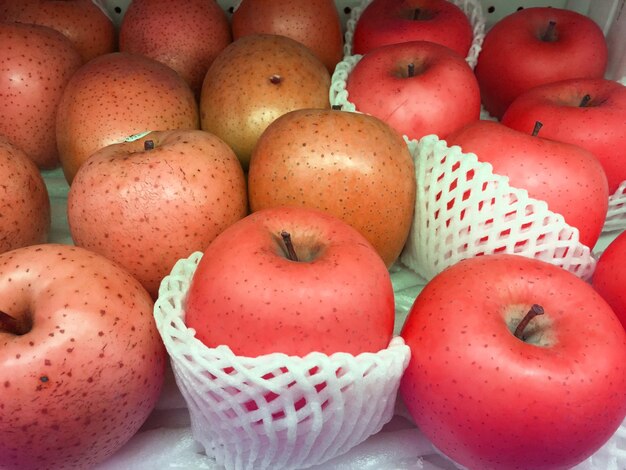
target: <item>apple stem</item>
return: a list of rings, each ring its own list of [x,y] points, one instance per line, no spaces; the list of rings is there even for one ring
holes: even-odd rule
[[[294,261],[299,261],[292,242],[291,237],[289,232],[283,230],[282,232],[281,230],[281,236],[287,250],[287,256],[289,260]]]
[[[415,75],[415,66],[413,63],[409,63],[407,67],[408,78],[409,77],[414,77]]]
[[[537,136],[539,132],[543,125],[540,121],[536,121],[532,132],[532,136]]]
[[[537,304],[533,304],[529,310],[519,323],[516,328],[514,332],[514,336],[521,340],[525,340],[524,331],[530,321],[536,316],[544,314],[544,310],[541,306]]]
[[[153,150],[155,148],[154,141],[152,140],[147,140],[145,141],[144,142],[144,150],[149,151],[149,150]]]
[[[556,22],[554,21],[549,21],[548,26],[544,32],[542,38],[541,36],[542,41],[547,42],[552,42],[556,41]]]
[[[591,96],[588,94],[586,94],[581,100],[579,107],[586,107],[589,103],[591,100]]]
[[[413,20],[418,20],[420,19],[421,9],[416,7],[413,13]]]
[[[12,334],[20,336],[29,332],[30,330],[30,325],[25,321],[21,321],[10,315],[0,310],[0,332],[4,331]]]
[[[279,75],[275,75],[277,74],[270,76],[269,80],[272,84],[277,85],[281,83],[282,81],[282,77]]]

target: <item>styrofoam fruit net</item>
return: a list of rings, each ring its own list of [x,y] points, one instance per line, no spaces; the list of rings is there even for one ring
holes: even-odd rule
[[[228,469],[288,469],[303,468],[322,463],[349,450],[377,432],[392,418],[400,379],[408,363],[411,352],[400,337],[393,338],[388,347],[376,353],[363,353],[356,356],[344,353],[328,355],[314,352],[303,357],[289,356],[277,353],[252,358],[235,355],[227,346],[207,347],[195,337],[195,331],[186,327],[184,321],[184,305],[190,282],[203,253],[195,252],[188,258],[179,260],[170,273],[162,282],[154,310],[155,321],[170,356],[177,384],[189,407],[193,437],[204,447],[206,454]]]
[[[413,222],[409,237],[400,258],[402,262],[427,280],[460,260],[475,256],[496,253],[510,253],[543,260],[559,266],[588,281],[593,273],[596,262],[589,247],[580,243],[578,230],[566,223],[562,215],[550,211],[546,202],[529,197],[527,191],[509,186],[508,177],[495,174],[490,164],[479,161],[475,154],[462,152],[459,146],[448,147],[447,143],[433,134],[416,141],[409,141],[409,147],[415,159],[417,186],[416,203]]]
[[[466,60],[472,69],[475,68],[485,35],[485,18],[480,0],[451,0],[451,2],[459,7],[467,16],[473,28],[473,39]],[[365,9],[373,0],[362,0],[360,4],[352,8],[349,18],[346,23],[346,27],[344,49],[344,59],[353,56],[352,48],[354,33],[358,20]]]

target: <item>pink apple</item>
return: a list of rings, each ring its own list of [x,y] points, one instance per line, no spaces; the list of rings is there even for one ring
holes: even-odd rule
[[[233,40],[227,16],[216,0],[186,0],[182,2],[173,2],[169,0],[133,0],[124,14],[119,33],[119,51],[141,54],[162,62],[177,71],[185,79],[198,98],[206,72],[217,55]]]
[[[191,282],[185,306],[185,324],[195,329],[197,338],[209,347],[228,345],[235,354],[252,357],[275,352],[303,356],[314,351],[328,354],[339,352],[354,354],[379,351],[387,347],[392,336],[394,320],[394,296],[390,276],[384,263],[373,247],[358,231],[339,219],[314,209],[294,207],[281,207],[257,211],[224,230],[206,249]]]
[[[581,243],[593,249],[602,229],[608,209],[608,187],[606,175],[597,159],[589,152],[574,145],[543,138],[535,135],[514,130],[496,122],[488,121],[476,121],[447,137],[448,146],[457,145],[466,153],[475,153],[480,161],[491,163],[494,173],[509,177],[510,186],[527,190],[530,197],[546,202],[551,211],[561,214],[569,225],[578,229]]]
[[[2,393],[0,408],[0,466],[5,470],[24,470],[90,468],[113,454],[137,432],[157,403],[164,377],[166,353],[152,316],[153,304],[149,295],[130,274],[101,256],[78,247],[44,243],[0,254],[0,386]]]
[[[626,416],[626,333],[610,307],[589,284],[563,269],[542,261],[511,254],[498,254],[466,259],[450,267],[431,280],[415,300],[401,333],[413,354],[400,386],[400,393],[417,425],[436,447],[457,463],[467,468],[489,470],[529,469],[538,470],[569,469],[594,453],[613,435]]]
[[[414,41],[431,41],[449,47],[463,57],[467,56],[473,40],[473,31],[471,22],[463,10],[453,3],[446,0],[373,0],[362,12],[355,25],[352,48],[352,54],[364,54],[379,46]]]
[[[620,233],[607,247],[600,256],[592,279],[592,285],[597,290],[613,309],[625,328],[626,328],[626,292],[624,288],[626,284],[626,231]]]
[[[535,121],[540,120],[543,125],[541,132],[542,137],[574,144],[589,150],[601,163],[606,173],[609,185],[609,193],[613,194],[621,183],[626,180],[626,87],[616,82],[600,78],[595,79],[573,79],[542,85],[523,93],[515,99],[502,117],[502,123],[512,128],[525,132],[532,132]]]
[[[51,216],[50,201],[46,185],[35,163],[21,150],[0,137],[0,202],[0,253],[21,247],[46,242],[51,225]]]
[[[573,78],[602,78],[607,65],[608,52],[605,38],[601,29],[591,18],[570,10],[550,7],[537,7],[519,10],[498,21],[486,34],[475,70],[480,86],[483,103],[487,111],[499,119],[513,100],[522,93],[534,87],[547,83]]]
[[[202,251],[224,229],[247,214],[247,193],[243,170],[233,150],[213,134],[199,130],[154,131],[137,140],[107,146],[92,155],[79,170],[68,192],[67,212],[70,232],[75,244],[93,250],[122,265],[156,298],[161,280],[170,271],[177,260],[187,256],[194,251]]]
[[[445,46],[425,41],[415,41],[378,47],[363,56],[349,73],[346,84],[349,99],[358,111],[376,116],[410,139],[418,139],[429,134],[436,134],[441,138],[471,122],[480,118],[480,92],[475,76],[464,58]]]

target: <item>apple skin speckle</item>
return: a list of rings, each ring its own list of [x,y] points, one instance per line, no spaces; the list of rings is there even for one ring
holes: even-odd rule
[[[67,245],[45,244],[22,248],[0,255],[0,310],[16,316],[32,316],[32,329],[21,336],[0,330],[0,382],[3,386],[0,413],[0,452],[3,470],[25,470],[90,468],[113,454],[136,433],[156,404],[162,387],[166,360],[166,353],[152,316],[153,301],[143,287],[127,272],[101,256],[81,248]],[[62,328],[64,334],[47,335]],[[101,308],[108,313],[100,316]],[[68,346],[74,351],[67,354]]]

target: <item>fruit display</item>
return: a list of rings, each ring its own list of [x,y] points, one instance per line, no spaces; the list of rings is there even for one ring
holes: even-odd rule
[[[103,470],[167,468],[325,470],[427,468],[433,470],[602,470],[626,467],[626,315],[621,286],[626,258],[626,174],[622,163],[626,120],[626,70],[623,15],[603,2],[566,3],[453,0],[194,0],[187,2],[128,0],[0,0],[0,238],[0,441],[0,470]]]

